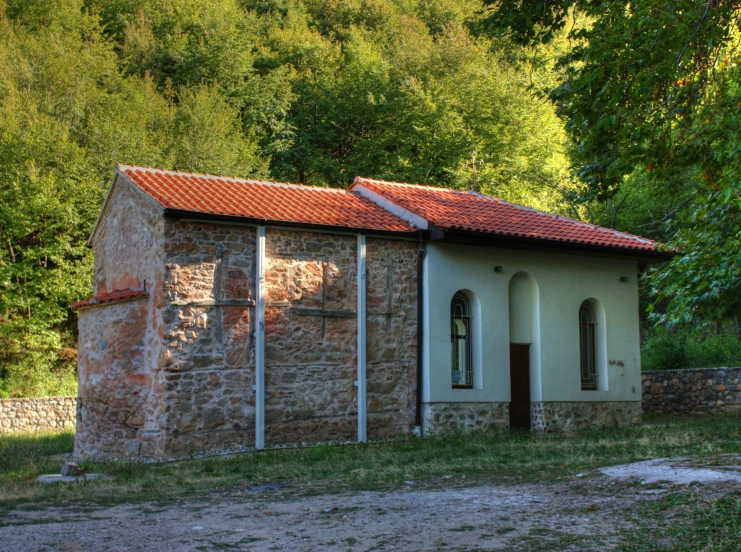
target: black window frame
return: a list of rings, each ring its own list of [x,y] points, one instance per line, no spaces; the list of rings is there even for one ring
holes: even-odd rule
[[[587,391],[598,390],[598,378],[596,361],[597,357],[596,346],[597,348],[596,329],[596,313],[593,305],[589,301],[585,301],[580,305],[579,312],[579,349],[581,389]]]
[[[461,292],[457,292],[453,297],[451,301],[451,310],[450,314],[451,318],[451,346],[452,350],[451,363],[451,384],[454,389],[473,389],[472,340],[471,332],[472,330],[472,319],[470,301],[466,295]],[[458,356],[460,349],[457,343],[461,340],[465,340],[464,350],[466,370],[457,369],[460,363]],[[458,324],[462,324],[465,330],[465,335],[460,335],[457,331]]]

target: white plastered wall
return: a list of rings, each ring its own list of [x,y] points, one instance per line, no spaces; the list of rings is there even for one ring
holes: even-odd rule
[[[424,361],[423,402],[510,402],[509,354],[510,334],[509,297],[510,281],[515,274],[523,272],[532,277],[537,285],[537,302],[536,322],[540,335],[532,337],[534,347],[539,347],[539,355],[531,353],[531,370],[538,370],[533,361],[539,357],[540,374],[531,374],[531,401],[641,401],[637,265],[636,261],[446,244],[428,244],[424,277]],[[451,297],[461,289],[476,298],[473,351],[475,376],[474,389],[452,389],[450,367],[451,354],[449,309]],[[589,299],[598,304],[605,316],[599,317],[597,333],[605,348],[598,351],[597,368],[600,379],[598,391],[582,391],[580,378],[578,310],[582,302]],[[619,282],[622,276],[628,277],[628,282]],[[495,273],[496,265],[504,269]]]

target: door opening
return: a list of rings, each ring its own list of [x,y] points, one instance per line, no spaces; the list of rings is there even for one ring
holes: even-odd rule
[[[530,430],[530,344],[513,344],[510,344],[510,369],[511,391],[510,414],[510,429]]]

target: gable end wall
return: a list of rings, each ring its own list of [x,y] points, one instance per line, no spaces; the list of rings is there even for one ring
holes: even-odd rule
[[[161,348],[163,262],[162,257],[163,216],[138,189],[119,176],[114,183],[92,243],[95,254],[93,286],[95,294],[124,289],[142,290],[145,286],[150,296],[126,302],[105,303],[78,311],[79,340],[78,345],[78,374],[79,394],[75,443],[75,455],[82,458],[95,457],[154,455],[161,453],[162,385],[157,367]]]

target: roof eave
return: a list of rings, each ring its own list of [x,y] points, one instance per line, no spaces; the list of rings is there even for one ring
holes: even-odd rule
[[[619,258],[636,260],[640,265],[667,262],[679,254],[675,251],[665,251],[637,249],[589,244],[539,238],[512,236],[507,235],[452,229],[444,229],[439,237],[433,241],[452,243],[538,251],[554,253],[573,254],[600,257]]]
[[[410,228],[406,231],[378,229],[333,225],[266,219],[233,215],[224,215],[179,209],[165,208],[163,216],[180,219],[185,218],[198,220],[247,225],[285,227],[301,229],[321,231],[329,233],[345,233],[384,236],[393,236],[414,237],[419,233],[418,229]]]

